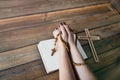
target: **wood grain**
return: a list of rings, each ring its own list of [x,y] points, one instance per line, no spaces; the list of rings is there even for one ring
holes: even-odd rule
[[[10,68],[6,70],[0,71],[0,80],[8,80],[6,79],[11,80],[33,80],[33,79],[41,76],[46,75],[46,73],[43,65],[41,60],[36,60],[34,61],[33,61],[29,63],[14,67],[15,68]]]
[[[85,60],[92,71],[97,75],[99,79],[104,80],[117,80],[118,75],[120,72],[119,64],[120,52],[120,16],[118,12],[114,9],[112,8],[109,0],[55,0],[22,0],[0,0],[0,80],[58,80],[59,78],[59,72],[57,71],[50,74],[46,74],[45,69],[38,51],[37,49],[37,45],[39,41],[51,38],[53,38],[52,33],[53,30],[58,26],[60,22],[64,21],[68,23],[69,24],[71,28],[77,30],[78,35],[85,35],[84,30],[84,28],[89,28],[92,35],[99,35],[102,39],[98,41],[94,41],[95,46],[99,57],[100,59],[100,63],[94,63],[94,62],[88,43],[89,42],[81,41],[83,47],[87,54],[89,58]],[[114,7],[118,6],[119,5],[114,5]]]
[[[52,23],[40,25],[40,24],[35,26],[35,24],[33,27],[29,27],[28,29],[28,27],[23,29],[22,27],[22,29],[12,30],[5,32],[1,32],[0,35],[0,52],[11,50],[18,48],[27,46],[33,44],[38,43],[39,41],[47,39],[52,38],[52,31],[58,26],[59,22],[55,22],[57,23]],[[108,25],[115,23],[120,22],[120,15],[115,11],[109,11],[111,12],[100,14],[99,14],[87,17],[88,18],[78,18],[80,17],[69,19],[71,20],[66,20],[66,21],[70,26],[74,26],[71,28],[73,28],[79,31],[79,32],[84,30],[84,28],[88,28],[91,29],[103,26]]]
[[[37,49],[37,46],[35,45],[27,47],[19,49],[18,49],[11,51],[3,53],[0,54],[0,64],[1,66],[0,67],[6,69],[8,69],[5,67],[10,66],[8,68],[12,67],[16,65],[17,66],[19,64],[23,64],[34,61],[35,60],[40,59],[40,57],[39,53]],[[2,70],[1,68],[0,70]]]
[[[85,17],[97,14],[109,12],[110,11],[108,7],[111,5],[109,3],[105,3],[105,4],[94,5],[92,6],[88,6],[80,8],[76,8],[72,9],[63,10],[51,12],[38,14],[23,16],[11,18],[5,19],[1,19],[0,22],[0,32],[11,30],[18,29],[26,27],[30,27],[37,24],[38,26],[38,24],[42,24],[45,23],[45,24],[49,22],[50,24],[50,22],[54,22],[58,21],[67,20],[71,18],[79,16],[84,17]]]
[[[53,79],[58,80],[58,72],[53,73],[46,75],[45,70],[44,72],[44,68],[41,62],[40,64],[40,61],[34,61],[36,62],[32,62],[28,64],[23,65],[13,68],[3,71],[0,72],[0,79],[3,80],[45,80],[43,79],[48,80],[46,79],[51,80]],[[120,51],[120,47],[109,51],[104,54],[100,54],[99,56],[101,60],[101,62],[99,63],[90,63],[94,60],[91,58],[86,62],[90,61],[91,62],[87,65],[93,70],[91,71],[96,71],[104,68],[107,67],[117,61],[117,60],[120,56],[119,56],[120,54],[119,49]]]
[[[110,0],[113,7],[120,13],[120,0]]]
[[[34,61],[35,60],[41,59],[39,53],[37,49],[37,45],[35,44],[36,45],[32,45],[18,49],[14,50],[1,53],[0,54],[0,70],[2,70],[16,66],[30,62]],[[119,27],[118,27],[120,23],[116,23],[118,24],[114,24],[103,28],[103,27],[95,29],[90,31],[91,33],[96,34],[104,31],[106,33],[101,34],[101,38],[104,40],[96,41],[95,43],[96,49],[98,52],[98,54],[100,54],[104,52],[117,47],[120,46],[119,43],[120,43],[119,39],[120,39],[119,35],[116,34],[119,34]],[[85,50],[89,58],[90,56],[91,58],[91,52],[88,45],[89,44],[83,46],[83,47]],[[111,33],[111,35],[109,34],[107,33]],[[82,44],[84,44],[83,42]],[[105,47],[107,48],[104,48]]]
[[[107,66],[109,67],[104,68],[101,70],[96,72],[96,76],[97,76],[99,80],[119,80],[120,68],[120,62],[118,61],[119,62],[115,62],[114,64]]]
[[[99,56],[101,60],[101,62],[97,64],[93,63],[95,64],[87,64],[91,67],[95,67],[90,69],[95,70],[96,70],[102,68],[103,68],[103,65],[105,67],[110,65],[110,62],[111,64],[115,62],[118,57],[118,56],[115,55],[120,55],[120,51],[119,53],[120,48],[118,48],[116,49],[111,51],[106,53],[107,54],[103,54],[99,55]],[[37,79],[34,80],[54,80],[52,79],[58,80],[58,74],[57,73],[53,73],[50,75],[44,76]],[[91,62],[91,60],[88,61]],[[112,57],[114,58],[111,58]],[[111,62],[111,61],[112,61],[113,62]],[[95,68],[96,68],[97,69],[95,69]],[[51,77],[51,75],[52,75],[52,76]]]
[[[120,40],[119,36],[120,38],[119,34],[115,36],[118,36],[116,37],[112,36],[108,38],[103,39],[99,41],[95,41],[94,44],[98,55],[99,54],[104,53],[112,49],[116,48],[120,46],[120,41],[118,40]],[[87,44],[83,46],[84,50],[86,51],[87,55],[89,58],[92,57],[93,57],[91,51],[90,46],[89,48],[89,44]],[[112,37],[114,38],[111,38]],[[108,41],[108,39],[109,39],[109,40]],[[106,47],[106,48],[105,49],[105,47]]]
[[[82,0],[83,1],[79,0],[73,0],[75,1],[71,0],[58,0],[60,1],[56,0],[33,0],[35,1],[31,0],[27,1],[29,0],[9,0],[11,1],[7,0],[1,0],[0,3],[0,19],[13,17],[26,15],[38,13],[41,13],[53,11],[66,9],[70,8],[74,8],[84,6],[97,4],[109,2],[109,0],[84,0],[86,1]]]
[[[112,49],[104,54],[100,54],[99,56],[100,60],[100,63],[94,63],[94,62],[93,58],[89,59],[86,61],[90,68],[91,69],[94,71],[97,71],[101,69],[110,65],[111,64],[112,64],[117,61],[117,60],[120,56],[120,51],[119,53],[120,47],[120,46],[116,49]],[[117,55],[117,56],[116,57],[116,55]],[[92,64],[92,62],[93,62],[93,63]]]
[[[53,73],[52,73],[48,75],[40,77],[41,78],[37,78],[34,80],[59,80],[59,73],[57,72]]]
[[[99,36],[101,38],[100,41],[102,39],[104,38],[111,37],[111,36],[119,33],[120,32],[119,27],[120,29],[120,23],[116,23],[111,25],[110,25],[99,28],[97,28],[94,30],[95,29],[90,30],[90,34],[93,36]],[[82,46],[83,45],[88,43],[86,39],[86,42],[85,40],[81,40],[80,38],[80,42],[82,42]],[[76,35],[80,36],[84,36],[87,35],[83,32],[81,32]],[[93,40],[94,42],[97,41],[96,42],[100,40],[98,40]]]

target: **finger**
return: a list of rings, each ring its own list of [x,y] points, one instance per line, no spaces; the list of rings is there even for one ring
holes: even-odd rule
[[[63,25],[60,24],[60,29],[62,33],[63,36],[67,36],[67,33]]]
[[[68,34],[72,33],[71,32],[71,31],[68,25],[64,24],[64,27]]]
[[[57,36],[60,32],[58,29],[56,29],[53,31],[53,35],[56,39]]]
[[[58,28],[59,34],[61,32],[60,25]]]

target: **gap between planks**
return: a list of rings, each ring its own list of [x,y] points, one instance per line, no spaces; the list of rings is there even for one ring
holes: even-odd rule
[[[107,67],[97,72],[96,71],[96,76],[97,76],[99,80],[119,80],[120,68],[120,62],[115,62],[117,63],[112,63],[114,64],[110,65]]]
[[[70,17],[72,17],[72,16],[80,16],[81,15],[82,16],[82,15],[88,15],[88,14],[97,14],[98,12],[99,14],[101,13],[104,12],[104,13],[106,12],[109,11],[109,9],[108,6],[110,6],[110,4],[109,3],[105,3],[105,4],[99,4],[99,5],[87,6],[83,8],[68,9],[69,10],[55,11],[56,12],[42,13],[42,14],[34,14],[34,15],[28,15],[28,16],[20,16],[20,17],[15,17],[15,18],[2,19],[0,20],[0,32],[3,32],[3,31],[9,31],[9,30],[20,29],[20,28],[23,28],[26,27],[24,25],[29,25],[32,24],[33,25],[33,24],[42,24],[44,22],[45,23],[45,22],[54,22],[54,21],[61,21],[64,20],[68,18],[69,19]],[[24,23],[24,25],[23,26],[17,26],[18,25],[18,22],[20,24],[20,23],[23,24]],[[13,24],[16,24],[16,26],[13,25]],[[10,26],[10,25],[13,25],[13,26]],[[8,27],[7,25],[9,25]],[[68,13],[66,14],[66,13]],[[30,22],[30,23],[29,22]],[[30,27],[30,26],[29,26]]]
[[[0,66],[1,64],[0,69],[1,70],[6,69],[12,67],[23,64],[36,60],[41,58],[40,57],[38,50],[37,49],[36,43],[35,45],[27,46],[29,47],[24,47],[19,49],[8,51],[1,53],[0,54]],[[119,30],[120,26],[119,27],[120,23],[116,23],[118,24],[113,24],[109,26],[105,27],[97,28],[99,29],[90,30],[91,34],[98,35],[96,34],[100,34],[100,35],[102,39],[107,38],[114,35],[118,34],[120,29]],[[92,55],[88,55],[89,57]],[[84,44],[83,42],[82,44]]]
[[[26,80],[33,80],[33,79],[37,80],[41,80],[41,79],[43,80],[44,78],[47,79],[44,77],[49,77],[49,76],[54,74],[54,75],[58,76],[58,71],[54,73],[52,73],[48,75],[47,76],[44,70],[44,66],[43,68],[41,64],[41,67],[40,64],[37,63],[40,63],[40,61],[36,61],[38,62],[35,62],[35,64],[31,64],[25,65],[27,67],[24,67],[24,64],[23,67],[21,66],[22,68],[17,67],[13,69],[10,70],[10,68],[8,71],[0,72],[1,77],[0,79],[2,80],[6,79],[13,80],[22,80],[20,79],[24,80],[28,79]],[[102,62],[99,64],[88,64],[88,66],[90,66],[92,70],[92,71],[99,70],[97,69],[105,67],[109,66],[109,65],[114,63],[118,57],[118,56],[115,55],[120,55],[120,51],[119,53],[120,47],[118,48],[117,48],[113,50],[109,51],[104,54],[100,54],[99,56]],[[94,59],[90,59],[89,62],[92,62],[93,60]],[[37,64],[39,65],[37,67],[36,63]],[[52,77],[55,78],[55,76]],[[35,79],[36,78],[38,79]]]
[[[27,0],[18,1],[14,0],[10,1],[9,0],[7,1],[0,1],[0,7],[1,9],[0,14],[0,18],[2,19],[14,17],[28,15],[40,13],[42,13],[54,11],[67,9],[80,7],[85,6],[93,5],[98,4],[107,3],[111,1],[108,0],[91,0],[93,1],[87,0],[81,0],[83,1],[79,0],[73,0],[75,1],[71,0],[58,0],[60,1],[56,0],[34,0],[34,2],[31,0],[27,1]]]
[[[27,28],[22,29],[14,30],[3,32],[0,33],[0,52],[2,52],[16,49],[22,47],[37,43],[41,40],[52,38],[52,31],[57,27],[55,26],[59,26],[58,25],[57,21],[56,23],[45,24],[43,25],[39,25]],[[91,29],[92,29],[105,26],[105,25],[109,25],[111,24],[120,22],[120,15],[115,11],[111,11],[107,13],[101,14],[90,16],[86,18],[77,18],[70,20],[65,21],[69,24],[71,25],[69,26],[75,27],[73,28],[79,31],[79,32],[84,30],[85,27]],[[45,31],[48,33],[43,32]]]

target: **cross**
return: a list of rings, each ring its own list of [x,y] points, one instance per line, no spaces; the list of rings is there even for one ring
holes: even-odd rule
[[[99,59],[96,51],[93,43],[93,40],[100,40],[100,37],[98,36],[91,36],[89,30],[87,29],[85,29],[86,36],[78,36],[78,39],[88,40],[92,53],[94,58],[95,62],[99,62]]]

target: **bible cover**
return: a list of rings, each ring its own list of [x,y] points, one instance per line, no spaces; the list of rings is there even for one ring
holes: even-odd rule
[[[58,54],[56,51],[55,53],[52,57],[51,55],[52,51],[51,50],[53,49],[54,45],[54,39],[50,39],[48,40],[40,41],[38,45],[38,49],[40,53],[43,63],[45,67],[46,72],[49,73],[53,72],[54,71],[58,70]],[[79,50],[79,51],[84,59],[87,59],[87,56],[82,47],[79,41],[77,39],[77,46]]]

